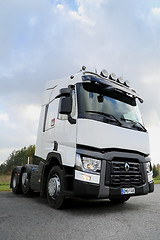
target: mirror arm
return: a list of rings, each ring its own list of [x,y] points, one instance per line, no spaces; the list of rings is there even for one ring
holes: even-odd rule
[[[70,113],[69,115],[68,113],[68,120],[70,124],[76,124],[76,119],[72,118]]]

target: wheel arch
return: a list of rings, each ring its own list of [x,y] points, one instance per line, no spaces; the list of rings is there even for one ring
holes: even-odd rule
[[[54,166],[59,166],[62,170],[63,168],[61,155],[58,153],[51,152],[49,153],[48,154],[46,160],[46,164],[44,164],[44,166],[42,170],[41,181],[41,185],[40,192],[42,197],[46,196],[46,187],[48,175],[50,171]]]

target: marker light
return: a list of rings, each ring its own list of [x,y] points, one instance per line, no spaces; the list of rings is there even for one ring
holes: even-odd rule
[[[73,79],[75,77],[72,75],[71,74],[70,79]]]
[[[109,76],[110,79],[116,81],[117,77],[116,76],[114,73],[111,73]]]
[[[100,75],[106,78],[108,77],[108,73],[106,69],[103,69],[100,74],[102,74]]]
[[[86,66],[83,65],[82,68],[83,72],[84,70],[85,72]]]

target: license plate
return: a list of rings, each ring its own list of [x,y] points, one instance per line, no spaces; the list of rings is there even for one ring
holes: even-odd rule
[[[135,194],[135,188],[121,188],[121,195],[131,194]]]

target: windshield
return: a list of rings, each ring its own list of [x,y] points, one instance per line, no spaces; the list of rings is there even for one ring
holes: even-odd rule
[[[134,123],[141,125],[143,125],[142,119],[137,105],[135,99],[121,92],[113,91],[109,91],[103,86],[101,86],[97,84],[85,83],[80,83],[82,84],[78,84],[78,109],[79,117],[95,119],[95,114],[98,121],[106,121],[106,118],[110,118],[112,120],[108,123],[119,125],[123,125],[126,124],[130,125]]]

